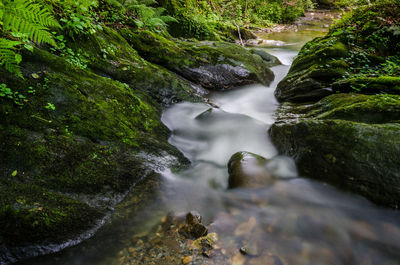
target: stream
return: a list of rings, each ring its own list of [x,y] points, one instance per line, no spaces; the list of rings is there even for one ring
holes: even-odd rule
[[[174,105],[164,112],[162,121],[172,132],[169,142],[178,148],[191,162],[191,166],[184,171],[164,170],[161,177],[147,180],[148,184],[139,184],[116,210],[106,225],[92,238],[75,247],[65,249],[59,253],[27,261],[22,264],[76,265],[137,264],[131,255],[129,261],[120,257],[129,254],[133,239],[152,232],[160,219],[169,212],[185,213],[194,210],[200,213],[205,224],[211,223],[212,230],[217,233],[222,246],[232,258],[230,264],[345,264],[379,265],[400,264],[400,212],[379,207],[360,196],[339,190],[327,184],[298,176],[293,160],[287,157],[277,156],[277,151],[270,140],[267,131],[274,122],[274,114],[279,105],[273,94],[278,83],[287,73],[293,59],[302,45],[313,38],[324,34],[324,28],[320,26],[307,25],[296,31],[266,34],[259,34],[262,38],[283,41],[278,44],[268,45],[262,48],[279,58],[283,64],[272,68],[276,79],[268,86],[255,84],[228,91],[211,93],[207,96],[218,108],[202,103],[185,102]],[[227,190],[228,176],[227,163],[232,155],[239,151],[249,151],[274,160],[274,169],[281,178],[262,188]],[[239,247],[246,247],[256,258],[246,261],[238,251]],[[135,189],[147,191],[141,197],[135,196]],[[275,257],[274,263],[268,257]]]

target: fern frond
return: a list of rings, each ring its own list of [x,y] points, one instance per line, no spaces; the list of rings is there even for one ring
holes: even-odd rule
[[[0,38],[0,66],[2,66],[7,70],[12,73],[16,74],[17,76],[22,77],[22,74],[20,68],[18,64],[17,55],[15,52],[15,47],[21,44],[21,42],[9,40],[8,39]]]
[[[173,22],[178,22],[174,17],[170,16],[160,16],[160,18],[164,23]]]
[[[18,32],[27,34],[31,40],[39,44],[43,43],[47,43],[55,46],[56,44],[51,33],[48,31],[48,27],[61,27],[55,18],[54,18],[49,10],[31,0],[17,0],[8,3],[4,8],[5,10],[3,17],[3,29],[6,31]]]

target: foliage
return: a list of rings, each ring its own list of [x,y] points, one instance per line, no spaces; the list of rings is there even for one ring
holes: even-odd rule
[[[59,27],[59,24],[53,16],[48,8],[41,4],[32,0],[17,0],[13,1],[9,0],[0,1],[0,24],[1,28],[0,49],[0,65],[5,67],[6,70],[20,77],[23,77],[18,65],[22,61],[22,56],[17,51],[17,47],[23,43],[21,42],[2,37],[5,36],[10,35],[14,37],[21,37],[24,39],[26,44],[28,39],[38,44],[45,43],[52,45],[56,45],[52,35],[47,28],[54,27]],[[24,47],[28,48],[32,46],[27,45]]]
[[[169,14],[174,16],[180,23],[171,25],[173,35],[178,35],[186,37],[194,37],[198,39],[215,39],[215,33],[220,29],[228,29],[235,30],[237,24],[241,26],[245,26],[250,24],[260,26],[270,26],[274,23],[288,23],[292,22],[302,15],[306,9],[313,9],[313,2],[310,0],[295,0],[291,1],[283,0],[214,0],[207,1],[199,0],[183,1],[179,0],[163,0],[162,5],[168,10]]]
[[[12,91],[11,88],[7,87],[7,85],[3,83],[1,83],[0,86],[0,97],[5,98],[11,99],[14,103],[15,104],[19,106],[23,106],[27,101],[26,97],[22,94],[17,91]],[[29,87],[28,89],[28,93],[35,93],[35,92],[32,87]]]
[[[386,78],[398,77],[400,74],[400,1],[383,0],[373,4],[360,6],[350,11],[340,20],[335,23],[330,29],[329,36],[340,39],[349,49],[349,55],[343,60],[349,65],[349,69],[343,79],[348,80],[352,89],[358,92],[367,89],[366,83],[355,83],[351,80],[370,80],[384,76]]]
[[[151,5],[156,3],[155,1],[137,0],[131,0],[129,1],[123,1],[123,5],[127,10],[132,12],[135,16],[134,21],[138,28],[152,30],[158,32],[163,31],[167,28],[167,23],[172,22],[178,22],[173,16],[164,15],[165,8],[159,7],[152,7]]]

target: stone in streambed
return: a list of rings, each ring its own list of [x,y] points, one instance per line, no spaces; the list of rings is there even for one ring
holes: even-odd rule
[[[258,49],[254,48],[249,51],[253,54],[260,56],[270,67],[273,66],[280,65],[282,64],[280,60],[275,56],[274,56],[267,52],[263,49]]]
[[[213,89],[224,90],[229,89],[235,86],[241,86],[256,83],[258,82],[258,76],[242,66],[234,66],[227,64],[219,64],[217,65],[207,65],[201,66],[197,68],[184,68],[181,70],[181,74],[195,83],[200,85],[205,88],[209,89]]]
[[[245,187],[246,188],[255,188],[267,185],[274,181],[274,176],[269,172],[265,170],[265,165],[267,161],[265,158],[249,152],[238,152],[232,156],[228,163],[228,174],[229,172],[228,188],[232,189],[233,188]]]
[[[229,175],[228,186],[229,189],[242,187],[243,188],[257,188],[269,185],[278,178],[297,177],[297,172],[295,164],[291,158],[282,156],[278,156],[271,159],[267,159],[261,156],[248,152],[238,152],[232,156],[228,163],[228,171]]]
[[[192,211],[188,213],[187,212],[185,224],[180,230],[181,233],[189,237],[198,238],[199,238],[208,234],[208,230],[206,226],[201,223],[202,219],[201,215],[197,212],[196,211]]]

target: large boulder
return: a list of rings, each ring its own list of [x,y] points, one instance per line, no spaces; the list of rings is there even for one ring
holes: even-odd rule
[[[9,263],[32,256],[49,253],[77,243],[91,236],[103,223],[116,204],[122,200],[130,188],[149,176],[156,176],[163,167],[183,165],[189,163],[179,151],[168,143],[169,130],[160,122],[162,107],[181,100],[200,100],[189,83],[170,71],[146,61],[115,31],[107,29],[84,40],[87,55],[78,62],[60,51],[53,54],[43,49],[35,48],[34,52],[24,54],[21,66],[25,79],[21,79],[1,70],[0,83],[5,83],[12,91],[25,96],[12,98],[0,97],[0,264]]]
[[[332,86],[333,81],[344,76],[349,66],[343,59],[348,53],[348,49],[337,37],[326,37],[322,38],[317,38],[305,45],[300,52],[298,57],[294,61],[287,76],[278,84],[275,95],[279,101],[285,101],[300,102],[318,100],[333,93]]]
[[[286,103],[279,109],[277,122],[270,129],[271,138],[281,153],[293,157],[297,164],[301,175],[307,176],[329,182],[343,188],[357,192],[377,203],[397,208],[400,204],[400,166],[398,162],[400,158],[400,96],[390,95],[374,95],[334,94],[312,105],[307,104],[303,105]]]
[[[258,83],[269,84],[274,78],[274,74],[268,67],[268,65],[260,56],[254,55],[246,49],[234,43],[220,42],[194,42],[183,41],[176,39],[168,39],[160,35],[147,31],[134,32],[130,30],[122,30],[122,34],[128,41],[139,53],[143,57],[149,61],[163,66],[189,80],[207,89],[218,90],[228,89],[247,84]]]
[[[327,36],[315,39],[304,46],[295,60],[286,78],[277,86],[276,95],[283,103],[278,110],[276,123],[270,128],[270,134],[279,151],[294,158],[302,175],[320,179],[363,195],[376,203],[396,208],[400,206],[400,121],[400,72],[398,66],[400,36],[393,29],[400,26],[400,1],[385,1],[357,9],[333,26]]]

